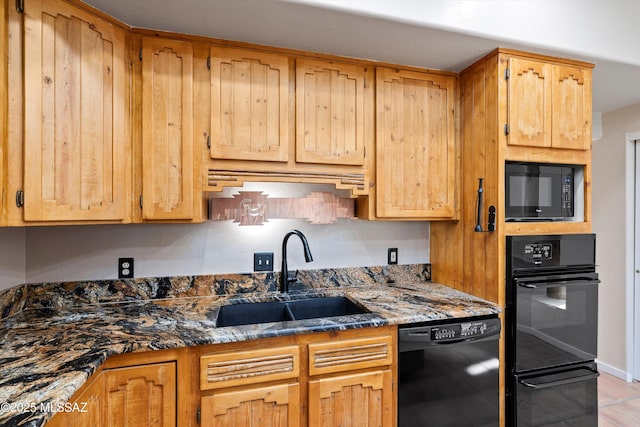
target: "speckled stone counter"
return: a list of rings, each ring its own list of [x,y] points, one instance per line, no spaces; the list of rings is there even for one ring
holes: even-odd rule
[[[316,286],[299,287],[285,297],[269,287],[256,289],[249,285],[250,292],[209,292],[207,296],[180,296],[150,299],[133,298],[118,302],[105,302],[89,305],[60,303],[67,297],[51,291],[47,301],[58,301],[54,304],[37,303],[38,298],[21,301],[23,308],[0,321],[0,403],[5,403],[0,411],[0,426],[41,426],[52,414],[38,411],[12,411],[6,404],[36,404],[67,401],[104,362],[111,355],[132,352],[185,347],[314,332],[369,327],[496,314],[500,309],[494,304],[438,284],[422,280],[425,276],[425,268],[413,267],[410,273],[394,275],[382,268],[355,269],[351,272],[332,270],[321,272],[299,272],[299,277]],[[220,305],[244,302],[302,298],[318,295],[344,295],[371,312],[365,314],[230,327],[215,327]],[[225,283],[228,291],[247,284],[246,278]],[[81,294],[74,285],[64,285],[74,294]],[[25,289],[24,293],[38,295],[37,291]]]

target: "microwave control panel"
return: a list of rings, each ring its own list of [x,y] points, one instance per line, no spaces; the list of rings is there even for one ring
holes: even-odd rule
[[[567,212],[573,212],[573,190],[574,186],[573,179],[571,175],[564,175],[562,179],[562,209]]]

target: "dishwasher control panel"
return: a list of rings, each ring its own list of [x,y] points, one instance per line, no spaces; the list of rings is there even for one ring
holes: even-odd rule
[[[486,321],[472,321],[474,322],[458,323],[432,327],[431,332],[431,341],[441,341],[463,339],[484,335],[487,331],[488,327]]]

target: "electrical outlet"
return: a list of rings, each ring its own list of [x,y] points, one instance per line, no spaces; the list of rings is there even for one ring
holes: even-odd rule
[[[134,258],[118,258],[118,278],[134,278]]]
[[[273,271],[273,259],[274,255],[273,252],[255,252],[254,255],[254,271]]]
[[[398,262],[398,249],[396,248],[389,248],[388,251],[388,264],[397,264]]]

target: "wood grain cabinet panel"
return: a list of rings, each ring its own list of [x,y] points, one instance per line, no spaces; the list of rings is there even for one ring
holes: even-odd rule
[[[348,165],[362,165],[364,161],[364,67],[351,64],[342,64],[302,58],[296,60],[296,162]]]
[[[532,60],[517,58],[509,58],[508,98],[508,131],[507,144],[512,145],[538,147],[551,147],[551,111],[552,89],[551,64]]]
[[[107,421],[106,426],[113,427],[121,426],[126,427],[170,427],[176,425],[176,370],[174,362],[150,365],[122,368],[105,371],[105,396],[107,403],[106,413]]]
[[[106,426],[104,384],[104,376],[101,372],[93,381],[71,404],[77,403],[76,410],[70,411],[61,411],[52,418],[46,425],[48,427],[101,427]]]
[[[210,154],[213,159],[227,159],[287,162],[289,153],[289,62],[287,56],[248,50],[220,47],[211,47],[211,145]]]
[[[376,426],[389,427],[395,425],[392,408],[393,404],[392,377],[390,370],[378,371],[346,375],[342,376],[309,380],[309,410],[308,423],[309,427],[322,427],[353,426],[372,427]]]
[[[396,69],[378,68],[376,72],[377,140],[376,168],[377,174],[376,197],[376,215],[382,218],[452,218],[455,210],[456,158],[455,129],[455,77]]]
[[[125,216],[125,181],[128,159],[127,153],[126,98],[128,81],[125,71],[125,31],[61,0],[31,0],[25,3],[24,30],[25,157],[24,168],[24,217],[25,221],[110,220],[122,220]]]
[[[248,389],[232,391],[223,391],[210,396],[201,397],[201,427],[224,427],[228,426],[241,427],[296,427],[300,425],[300,397],[299,384],[289,384],[257,386]]]
[[[142,64],[142,137],[143,197],[143,217],[150,220],[185,219],[193,219],[194,180],[193,159],[193,48],[192,43],[145,37],[143,41]]]
[[[592,73],[591,69],[587,69],[569,66],[553,65],[552,72],[553,90],[552,147],[557,148],[587,150],[591,148],[592,132],[592,102],[591,79]]]

